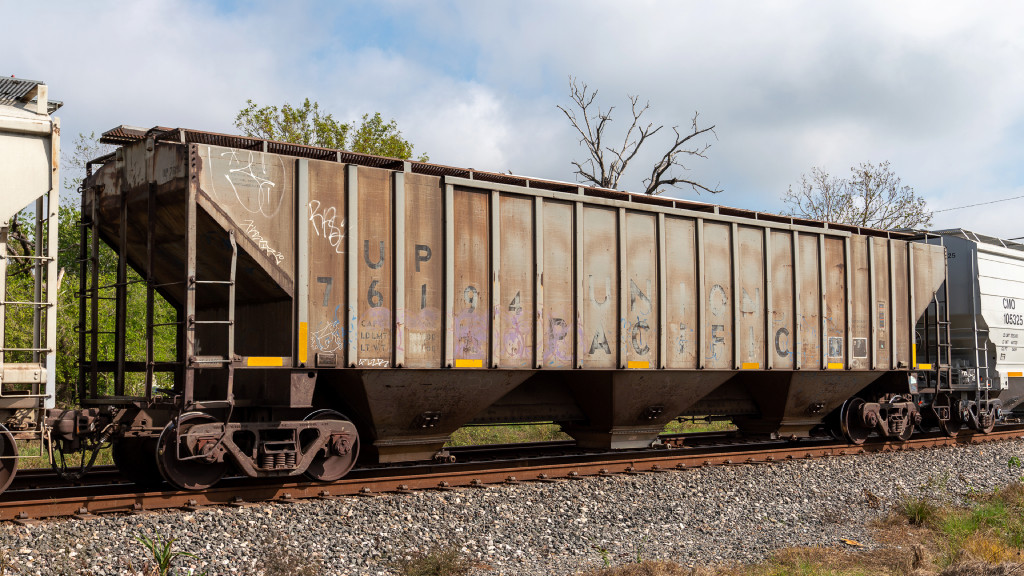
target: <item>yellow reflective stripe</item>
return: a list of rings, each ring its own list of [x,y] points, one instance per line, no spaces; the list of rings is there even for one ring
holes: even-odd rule
[[[756,362],[745,362],[741,364],[741,368],[745,370],[748,369],[758,369],[760,368],[760,364]]]
[[[646,369],[650,367],[650,363],[647,361],[628,361],[627,366],[630,369]]]
[[[932,364],[928,363],[920,363],[922,364],[918,364],[918,369],[925,370],[931,370],[932,368]]]
[[[844,368],[844,364],[842,363],[828,363],[827,365],[827,369],[832,370],[840,370]]]
[[[283,357],[247,357],[247,366],[268,367],[278,367],[283,366]]]
[[[308,322],[299,322],[299,345],[298,358],[300,363],[306,363],[308,355]]]
[[[1007,377],[1020,377],[1024,376],[1024,372],[1009,372]]]
[[[479,368],[483,367],[483,359],[455,359],[455,368]]]

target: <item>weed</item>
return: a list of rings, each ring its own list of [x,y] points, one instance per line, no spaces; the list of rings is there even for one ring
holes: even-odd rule
[[[644,535],[637,546],[636,555],[636,563],[639,564],[643,563],[642,556],[643,548],[646,543],[648,536]]]
[[[176,559],[183,557],[198,558],[194,554],[182,551],[174,550],[173,545],[176,539],[172,538],[166,540],[159,536],[155,539],[151,539],[145,534],[140,534],[137,538],[150,552],[152,556],[154,564],[152,565],[147,564],[151,569],[155,569],[158,576],[168,576],[171,572],[172,566]]]
[[[460,552],[453,546],[440,549],[433,549],[426,552],[415,552],[405,559],[398,561],[395,566],[399,575],[404,576],[464,576],[469,573],[473,565],[461,556]]]
[[[1009,470],[1011,471],[1016,468],[1018,469],[1024,467],[1021,460],[1018,456],[1014,455],[1009,458],[1007,464]]]
[[[605,568],[611,567],[611,561],[610,552],[607,547],[602,546],[597,544],[592,545],[600,554]]]
[[[316,576],[322,573],[322,570],[315,567],[306,560],[301,554],[297,554],[285,549],[276,548],[272,550],[267,549],[265,555],[266,561],[263,566],[263,572],[264,576]]]
[[[1018,554],[1007,546],[999,539],[987,534],[979,533],[974,533],[964,542],[962,547],[963,555],[969,558],[989,563],[994,564],[1010,561],[1018,557]]]
[[[9,550],[3,549],[0,553],[0,576],[5,576],[8,572],[9,569],[12,574],[19,571],[18,565],[14,563]]]
[[[562,440],[571,440],[569,436],[562,431],[559,425],[551,423],[533,423],[531,424],[521,424],[496,426],[469,426],[458,429],[452,435],[446,446],[456,446],[540,442]]]
[[[710,572],[693,570],[682,566],[674,562],[666,561],[645,561],[613,567],[607,567],[582,573],[577,576],[691,576],[711,573],[719,575],[720,571]]]
[[[931,498],[923,496],[917,496],[915,497],[905,496],[900,505],[900,510],[902,513],[912,525],[923,525],[930,521],[936,514],[938,507]]]

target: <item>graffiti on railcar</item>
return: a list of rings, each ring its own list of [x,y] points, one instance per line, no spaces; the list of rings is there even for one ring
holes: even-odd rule
[[[721,284],[714,284],[708,292],[708,309],[712,318],[708,337],[710,341],[706,360],[718,360],[726,347],[726,339],[728,332],[724,323],[716,323],[714,319],[723,318],[728,310],[729,296]]]
[[[284,261],[284,254],[271,247],[268,240],[261,234],[253,220],[249,219],[242,222],[242,228],[245,235],[249,237],[252,241],[256,243],[260,250],[270,257],[274,259],[277,265]]]
[[[455,331],[456,357],[462,359],[484,359],[486,353],[485,349],[488,338],[488,321],[486,315],[479,305],[480,293],[475,286],[469,285],[464,288],[462,296],[465,307],[455,315]]]
[[[597,318],[590,340],[588,354],[592,355],[599,351],[608,355],[612,354],[604,323],[601,317],[601,313],[608,304],[611,299],[611,279],[607,275],[605,278],[605,295],[603,300],[598,301],[595,294],[593,275],[588,275],[588,291],[590,299],[597,310],[596,314]]]
[[[631,318],[636,318],[628,327],[628,332],[630,336],[630,342],[634,351],[641,356],[647,355],[651,349],[649,344],[650,322],[649,322],[653,309],[649,294],[651,294],[652,284],[649,278],[646,282],[646,291],[643,290],[630,278],[630,310]]]
[[[337,222],[337,209],[332,206],[324,208],[318,200],[312,200],[308,203],[309,217],[309,222],[315,236],[325,239],[337,254],[345,254],[345,249],[344,243],[346,222],[344,218]]]
[[[529,358],[529,337],[532,330],[528,320],[529,316],[524,320],[524,309],[522,305],[521,291],[517,291],[503,314],[499,306],[495,306],[495,317],[501,317],[503,351],[506,358],[514,360],[523,360]]]
[[[272,173],[277,166],[273,166],[268,170],[268,161],[277,161],[283,173],[283,159],[277,155],[231,148],[222,150],[215,159],[213,147],[206,146],[207,162],[211,169],[209,181],[211,191],[215,198],[223,200],[229,189],[240,205],[248,212],[270,218],[276,216],[284,203],[285,192],[278,188]]]
[[[571,363],[573,354],[572,349],[571,328],[565,317],[571,318],[569,311],[564,308],[558,308],[551,311],[544,326],[544,363],[549,366],[563,365]]]

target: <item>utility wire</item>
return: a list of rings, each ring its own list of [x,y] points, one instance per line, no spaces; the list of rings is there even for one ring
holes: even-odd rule
[[[956,207],[934,210],[931,212],[936,213],[950,211],[991,204],[1013,200],[1024,198],[1024,195],[1014,197],[995,200],[991,201]]]

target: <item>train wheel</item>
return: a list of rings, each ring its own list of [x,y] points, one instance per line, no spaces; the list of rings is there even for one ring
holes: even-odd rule
[[[18,466],[18,451],[17,444],[12,434],[2,425],[0,425],[0,492],[5,491],[9,486],[13,480],[16,474]]]
[[[975,429],[984,434],[989,434],[994,430],[995,422],[995,416],[992,409],[982,411],[978,403],[971,408],[971,424]]]
[[[228,472],[230,464],[226,461],[209,461],[204,458],[182,460],[178,458],[179,448],[186,455],[189,451],[177,443],[185,440],[180,434],[186,434],[193,426],[217,421],[211,415],[196,412],[181,415],[165,427],[157,443],[156,459],[161,475],[175,487],[185,490],[205,490],[217,482]]]
[[[864,424],[862,420],[862,413],[861,409],[865,403],[863,399],[854,397],[846,401],[841,409],[840,418],[841,427],[843,434],[850,443],[857,445],[863,444],[874,429]]]
[[[343,415],[335,411],[326,409],[316,411],[308,415],[304,420],[335,420],[344,422],[354,431],[352,436],[338,435],[329,440],[327,446],[316,455],[313,461],[305,472],[306,476],[316,481],[329,482],[340,479],[354,467],[359,454],[359,440],[351,421]]]
[[[939,419],[939,427],[944,434],[950,437],[955,437],[964,423],[957,403],[949,393],[940,393],[935,398],[932,404],[934,413],[941,411],[949,414],[946,420]],[[942,410],[935,410],[937,408]]]
[[[111,454],[115,465],[123,476],[134,484],[143,487],[150,487],[158,485],[163,479],[156,458],[156,450],[157,440],[153,438],[122,438],[114,443],[111,448]]]

